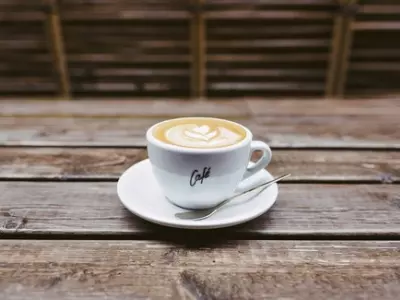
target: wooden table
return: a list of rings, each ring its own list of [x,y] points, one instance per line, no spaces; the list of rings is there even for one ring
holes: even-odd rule
[[[4,100],[0,102],[0,250],[0,299],[333,299],[399,299],[400,281],[400,98],[366,100],[290,100],[270,101],[251,99],[189,102],[173,100],[113,101],[36,101]],[[253,130],[256,138],[267,142],[273,147],[273,160],[268,170],[275,176],[288,172],[294,176],[279,184],[280,193],[277,202],[270,212],[246,224],[227,229],[198,232],[165,228],[145,222],[129,213],[119,202],[116,192],[116,180],[125,169],[146,157],[144,134],[146,128],[157,121],[172,117],[202,115],[223,117],[243,123]]]

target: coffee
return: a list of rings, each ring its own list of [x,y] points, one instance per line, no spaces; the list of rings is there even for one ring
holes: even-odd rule
[[[229,121],[221,119],[209,118],[184,118],[168,120],[157,125],[154,129],[152,133],[156,139],[165,143],[188,148],[218,148],[225,147],[241,142],[246,136],[246,132],[244,128],[239,125]]]

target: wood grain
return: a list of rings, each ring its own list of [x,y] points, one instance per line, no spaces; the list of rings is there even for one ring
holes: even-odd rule
[[[2,130],[0,141],[1,145],[112,146],[145,146],[144,133],[148,127],[157,122],[172,117],[200,115],[222,117],[238,121],[249,127],[253,131],[256,138],[266,141],[273,147],[335,147],[354,147],[358,148],[369,147],[396,149],[400,148],[400,125],[397,119],[400,106],[397,95],[391,97],[362,100],[354,99],[340,102],[329,100],[306,100],[300,101],[292,99],[271,102],[258,99],[205,101],[166,100],[108,101],[93,101],[85,100],[73,102],[59,101],[28,101],[6,100],[1,102],[0,123]]]
[[[249,68],[227,69],[222,69],[215,68],[207,71],[207,76],[215,79],[219,77],[222,81],[226,77],[233,81],[238,80],[244,80],[241,78],[245,72],[247,79],[252,80],[259,81],[260,79],[281,77],[289,79],[289,80],[294,78],[299,79],[321,79],[325,76],[325,72],[323,70],[313,69],[304,69],[298,70],[294,68],[292,69],[255,69]]]
[[[182,22],[169,22],[167,27],[164,22],[150,22],[146,22],[134,24],[138,26],[132,26],[128,23],[101,22],[95,23],[89,22],[88,24],[84,23],[76,23],[74,22],[65,24],[66,30],[71,36],[71,39],[74,35],[81,38],[77,39],[72,39],[71,42],[85,43],[84,37],[86,36],[90,41],[101,41],[101,35],[113,38],[124,36],[133,36],[140,37],[139,41],[124,41],[124,43],[133,43],[137,42],[158,43],[163,42],[163,45],[173,44],[177,42],[185,42],[184,46],[188,44],[187,38],[189,33],[189,28],[180,26]],[[88,33],[93,33],[95,36],[88,36]],[[174,39],[166,39],[166,37],[174,37]],[[104,45],[107,41],[103,41]],[[168,44],[164,42],[168,40]],[[148,40],[143,38],[148,37]]]
[[[321,98],[307,99],[301,99],[301,101],[295,98],[281,99],[274,101],[266,101],[261,98],[256,99],[252,98],[247,98],[247,103],[252,116],[296,115],[309,116],[344,116],[348,117],[369,115],[367,116],[379,115],[383,116],[390,115],[397,115],[400,108],[399,94],[392,94],[394,95],[380,96],[376,96],[365,98],[348,97],[348,101],[336,101],[330,98],[325,99]]]
[[[262,98],[249,97],[234,100],[227,98],[196,100],[169,98],[159,99],[145,98],[130,100],[114,98],[108,100],[100,98],[86,99],[75,99],[78,101],[56,101],[6,98],[0,100],[0,116],[40,116],[55,117],[66,116],[89,117],[96,116],[111,117],[118,116],[122,117],[127,116],[148,117],[161,115],[166,116],[194,115],[217,116],[235,116],[294,115],[308,116],[329,115],[351,116],[368,115],[397,115],[400,108],[400,94],[394,94],[385,96],[376,96],[365,98],[348,98],[348,101],[336,101],[332,99],[316,98],[308,99],[288,98],[275,101],[268,101]],[[227,75],[231,74],[227,69]],[[257,71],[262,74],[262,70]]]
[[[398,115],[376,115],[372,117],[367,115],[354,116],[322,115],[318,116],[296,115],[277,115],[261,116],[254,119],[249,119],[240,115],[235,117],[225,116],[225,118],[237,121],[251,129],[255,138],[265,141],[273,147],[302,148],[310,147],[315,148],[373,148],[400,149],[400,125],[398,121]],[[60,118],[48,117],[44,118],[36,117],[0,117],[0,145],[15,146],[25,145],[44,146],[146,146],[145,132],[152,125],[169,117],[154,116],[138,118],[122,117],[72,118],[66,117]],[[186,105],[187,115],[195,115],[197,110],[192,110],[193,106]],[[216,116],[220,110],[207,113]],[[186,106],[182,106],[181,111],[183,112]],[[170,114],[175,113],[172,108]],[[164,115],[169,114],[166,109]]]
[[[269,24],[259,23],[258,26],[253,26],[251,31],[248,30],[248,26],[242,26],[236,22],[228,23],[224,23],[220,23],[220,26],[216,28],[212,28],[208,36],[212,39],[235,37],[249,38],[272,37],[291,37],[325,35],[329,35],[332,29],[330,24],[299,24],[296,26],[292,26],[288,24]],[[231,31],[234,25],[235,30]]]
[[[292,81],[290,82],[266,83],[265,82],[259,83],[254,83],[247,79],[243,79],[239,82],[225,82],[209,83],[209,90],[224,91],[230,91],[235,90],[236,92],[241,91],[252,91],[256,90],[261,91],[284,91],[282,92],[291,91],[298,91],[317,92],[321,92],[324,88],[322,83],[315,82],[299,84],[300,83]]]
[[[215,41],[209,42],[208,47],[212,49],[213,48],[229,47],[236,48],[255,48],[259,47],[264,48],[280,48],[285,47],[292,48],[300,48],[302,47],[311,48],[325,47],[329,46],[329,39],[309,39],[293,39],[259,40],[253,40],[250,44],[248,40],[239,39],[237,40],[231,40]]]
[[[214,0],[209,3],[207,7],[211,8],[222,7],[228,8],[233,7],[249,8],[249,7],[253,9],[262,6],[266,4],[277,6],[281,8],[288,8],[301,6],[304,7],[309,7],[320,8],[324,9],[333,5],[332,0],[321,0],[317,1],[311,0],[269,0],[264,3],[257,0],[251,0],[244,2],[241,0]]]
[[[73,53],[68,56],[70,61],[75,64],[84,63],[115,63],[122,64],[127,62],[131,63],[140,64],[146,63],[147,64],[160,63],[169,64],[167,65],[175,64],[190,63],[190,55],[174,54],[142,54],[140,55],[132,54],[131,51],[125,53],[79,53],[77,54]]]
[[[169,229],[145,222],[131,214],[120,204],[116,191],[116,182],[13,182],[0,182],[0,212],[1,236],[10,237],[16,234],[27,237],[31,234],[60,234],[66,237],[75,236],[105,236],[158,239],[171,238],[190,238],[191,231]],[[399,187],[395,184],[348,185],[344,184],[280,184],[278,200],[271,211],[248,223],[225,230],[203,231],[196,234],[197,239],[203,233],[207,236],[228,236],[232,238],[270,238],[277,235],[281,236],[300,237],[306,235],[329,237],[336,236],[371,235],[400,236],[400,208]]]
[[[148,157],[145,149],[114,149],[98,148],[94,149],[86,148],[73,149],[69,148],[0,148],[0,179],[8,179],[69,180],[90,180],[99,179],[115,181],[128,167]],[[365,181],[378,183],[387,182],[400,182],[400,152],[347,151],[282,150],[273,150],[273,159],[268,168],[269,172],[275,175],[287,173],[293,174],[285,182],[309,181],[316,182],[356,182]],[[255,154],[252,158],[257,159],[259,155]]]
[[[105,116],[116,116],[120,117],[129,116],[147,117],[162,116],[170,117],[203,115],[206,116],[248,116],[248,107],[246,101],[230,100],[215,100],[211,101],[199,100],[181,100],[164,98],[162,99],[146,99],[124,100],[120,99],[96,101],[90,99],[86,100],[68,101],[37,101],[27,100],[5,99],[0,102],[0,116],[77,116],[82,117]]]
[[[200,248],[180,247],[174,245],[143,241],[28,241],[2,240],[0,244],[2,251],[0,258],[0,287],[3,298],[12,300],[21,299],[146,299],[275,299],[279,298],[292,299],[360,299],[366,296],[381,299],[398,299],[400,274],[400,242],[379,241],[375,242],[271,241],[234,241],[216,249],[212,246],[204,246]]]
[[[226,63],[237,64],[239,63],[244,65],[244,67],[253,64],[252,67],[257,68],[264,67],[275,68],[280,66],[276,63],[290,63],[294,64],[290,67],[295,67],[296,63],[300,62],[317,63],[324,63],[328,58],[328,54],[310,53],[291,54],[273,53],[269,54],[263,53],[250,54],[242,53],[238,54],[232,53],[228,55],[224,54],[209,54],[207,57],[207,61],[211,63]],[[303,64],[303,68],[308,68],[313,67],[306,64]],[[226,67],[225,68],[221,68],[222,70],[230,68]],[[254,65],[258,63],[262,65]]]
[[[256,20],[261,20],[265,19],[274,20],[286,20],[291,19],[304,20],[308,20],[312,19],[317,20],[328,20],[332,17],[332,13],[328,12],[321,11],[313,12],[315,11],[297,10],[288,11],[282,10],[262,10],[237,10],[215,11],[206,12],[205,17],[206,19],[233,20],[249,20],[247,19]]]
[[[265,116],[257,119],[257,123],[251,127],[256,139],[260,139],[274,146],[287,147],[330,147],[341,148],[339,147],[370,148],[376,147],[383,148],[398,148],[400,145],[398,142],[400,135],[400,124],[397,116],[375,116],[372,121],[370,116],[309,116]]]
[[[174,10],[173,9],[165,10],[158,10],[144,9],[137,6],[132,8],[125,7],[117,9],[113,3],[111,3],[107,6],[101,7],[95,11],[92,6],[87,6],[87,10],[66,10],[62,5],[64,19],[68,22],[74,22],[113,21],[117,20],[122,21],[147,20],[156,21],[165,21],[188,20],[190,16],[189,12],[182,9],[183,5],[179,8]]]
[[[400,22],[396,21],[363,21],[365,22],[360,21],[352,25],[352,29],[356,31],[393,31],[398,31],[400,28]]]

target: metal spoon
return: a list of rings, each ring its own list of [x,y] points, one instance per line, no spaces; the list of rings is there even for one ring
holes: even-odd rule
[[[261,187],[263,187],[259,192],[252,197],[253,198],[257,196],[272,184],[292,175],[290,174],[285,174],[267,182],[236,195],[226,199],[220,203],[216,206],[208,209],[188,211],[184,212],[176,213],[175,217],[180,219],[197,221],[205,219],[211,216],[219,210],[219,209],[232,200],[240,196],[250,192]]]

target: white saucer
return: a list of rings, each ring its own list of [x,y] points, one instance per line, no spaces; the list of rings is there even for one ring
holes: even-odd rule
[[[125,207],[134,214],[148,221],[166,226],[189,229],[207,229],[227,227],[239,224],[253,219],[261,215],[270,209],[277,199],[278,191],[277,183],[272,185],[255,197],[254,196],[259,190],[257,189],[233,200],[220,210],[210,217],[206,219],[198,221],[190,220],[182,220],[175,217],[175,213],[184,211],[186,210],[176,206],[170,202],[165,198],[152,173],[150,161],[147,159],[132,166],[122,174],[118,181],[117,190],[120,200]],[[258,184],[273,179],[272,175],[266,170],[262,170],[251,178],[252,184]]]

